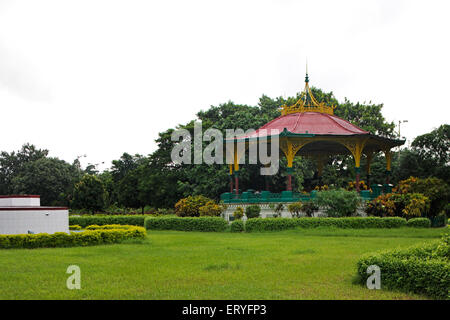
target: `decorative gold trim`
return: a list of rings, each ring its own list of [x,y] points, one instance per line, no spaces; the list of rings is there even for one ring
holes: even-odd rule
[[[290,106],[284,105],[281,107],[281,111],[282,115],[286,115],[296,113],[311,112],[315,112],[324,113],[332,115],[334,114],[334,109],[337,107],[333,105],[328,107],[324,102],[319,103],[315,98],[309,86],[308,81],[306,81],[304,90],[301,94],[300,98],[294,105]]]

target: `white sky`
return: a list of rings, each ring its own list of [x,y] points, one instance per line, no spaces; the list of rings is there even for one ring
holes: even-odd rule
[[[192,1],[77,0],[0,1],[0,105],[1,111],[0,150],[11,151],[19,149],[23,143],[29,142],[50,150],[51,155],[72,162],[75,157],[86,154],[81,164],[106,162],[101,168],[109,167],[111,160],[119,158],[123,152],[149,154],[155,150],[157,133],[193,119],[198,111],[230,100],[239,103],[256,105],[262,93],[272,97],[293,95],[303,89],[306,57],[308,61],[311,85],[334,92],[339,101],[346,97],[352,101],[384,103],[383,113],[389,121],[410,120],[402,126],[402,134],[410,140],[448,121],[450,113],[448,90],[450,71],[450,1],[436,1],[373,1],[288,1]]]

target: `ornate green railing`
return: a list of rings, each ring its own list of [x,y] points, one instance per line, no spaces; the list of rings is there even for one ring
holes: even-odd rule
[[[224,193],[221,195],[221,199],[225,204],[242,203],[270,203],[287,202],[310,201],[316,197],[318,191],[313,191],[310,193],[301,193],[289,191],[283,191],[280,193],[272,193],[268,191],[255,192],[254,190],[246,190],[248,191],[237,194],[233,193]],[[364,200],[371,200],[383,193],[392,193],[392,185],[372,185],[370,190],[365,190],[360,192],[361,198]]]

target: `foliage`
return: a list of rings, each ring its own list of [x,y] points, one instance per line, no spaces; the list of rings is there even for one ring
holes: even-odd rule
[[[395,216],[396,210],[395,202],[391,198],[393,194],[383,194],[378,197],[367,203],[365,211],[369,216],[384,217],[390,217]]]
[[[295,202],[297,203],[292,203],[288,205],[288,209],[292,216],[293,217],[300,217],[300,213],[302,210],[303,205],[302,202]]]
[[[261,215],[260,214],[261,208],[257,205],[249,205],[251,206],[247,206],[245,210],[245,214],[248,219],[257,218]]]
[[[421,169],[421,177],[433,176],[438,177],[446,181],[450,181],[450,154],[448,151],[450,148],[450,125],[444,124],[429,133],[416,137],[412,143],[412,152],[416,157],[418,164]]]
[[[146,216],[142,215],[114,215],[110,216],[106,215],[84,215],[82,216],[69,216],[69,225],[78,225],[82,227],[86,227],[90,225],[113,225],[111,224],[125,225],[144,226],[144,221]]]
[[[223,206],[216,204],[213,200],[209,200],[205,205],[200,207],[199,210],[199,215],[202,216],[208,216],[217,217],[221,215],[224,209]]]
[[[243,232],[245,230],[244,227],[244,222],[241,220],[236,220],[231,223],[230,230],[232,232]]]
[[[222,232],[228,227],[228,223],[222,218],[218,217],[154,217],[149,217],[145,219],[145,228],[149,230],[166,230],[189,231],[218,232]]]
[[[237,207],[235,211],[233,213],[233,217],[237,220],[239,220],[243,218],[244,214],[244,209],[241,207]]]
[[[356,190],[356,181],[349,181],[346,190],[351,191]],[[366,185],[365,181],[361,180],[359,183],[360,190],[368,190],[370,189],[369,186]]]
[[[450,188],[448,184],[444,181],[438,178],[432,177],[423,179],[419,178],[411,177],[410,178],[399,182],[398,188],[398,192],[402,194],[413,193],[420,193],[427,197],[431,201],[430,206],[430,216],[435,216],[444,210],[445,206],[449,203],[450,199]]]
[[[440,214],[434,217],[430,217],[431,222],[431,226],[437,228],[446,226],[448,223],[448,218],[447,220],[448,215],[444,212],[441,212]]]
[[[245,229],[247,232],[278,231],[299,228],[335,227],[337,228],[354,229],[377,228],[398,228],[406,225],[406,219],[396,217],[390,218],[369,217],[365,218],[359,217],[349,217],[347,218],[304,218],[294,219],[286,218],[276,219],[272,218],[260,219],[250,219],[245,222]]]
[[[416,193],[409,193],[401,194],[392,193],[388,194],[383,194],[366,204],[366,213],[371,216],[385,217],[390,216],[398,216],[407,218],[427,216],[430,206],[430,200],[422,194]]]
[[[359,196],[356,192],[352,191],[347,191],[342,189],[340,190],[336,190],[322,191],[317,193],[317,197],[315,201],[319,206],[324,207],[326,212],[329,217],[346,217],[354,215],[361,201]]]
[[[106,203],[107,193],[104,186],[102,181],[96,176],[92,175],[84,175],[80,182],[76,184],[73,193],[73,199],[71,204],[75,208],[82,209],[86,209],[92,212],[100,211],[104,209]]]
[[[319,210],[319,209],[318,205],[313,201],[308,201],[303,203],[301,210],[305,213],[307,217],[311,217],[315,214],[313,213]]]
[[[175,205],[175,215],[182,217],[196,217],[200,216],[200,211],[198,210],[212,200],[202,195],[197,196],[189,196],[186,198],[180,199]]]
[[[61,247],[84,246],[117,243],[127,239],[146,239],[146,231],[143,227],[129,226],[125,227],[123,226],[119,229],[115,228],[88,230],[81,232],[67,234],[63,232],[59,232],[52,234],[43,233],[35,234],[4,235],[0,235],[0,248],[32,248],[55,247]]]
[[[81,230],[82,228],[81,226],[77,225],[70,225],[69,228],[69,230]]]
[[[275,217],[280,217],[283,210],[284,210],[284,206],[283,203],[279,203],[275,205],[274,209],[273,209],[275,213]]]
[[[381,282],[383,287],[391,289],[399,289],[408,292],[413,292],[427,295],[434,298],[445,299],[449,299],[450,277],[450,266],[448,252],[449,243],[447,234],[439,244],[423,245],[412,247],[407,249],[386,251],[379,253],[365,255],[357,262],[357,269],[362,282],[366,282],[368,275],[366,271],[369,266],[376,265],[382,270],[381,277]]]
[[[430,219],[426,218],[412,218],[407,221],[407,225],[408,227],[423,228],[429,228],[431,227],[431,223]]]
[[[8,153],[6,152],[1,152],[0,157],[0,194],[37,194],[41,196],[41,205],[57,205],[68,206],[74,185],[80,178],[81,173],[77,167],[57,158],[48,158],[48,150],[37,149],[34,145],[25,144],[20,151]]]
[[[403,213],[406,218],[426,216],[430,208],[430,202],[428,198],[422,194],[418,193],[411,193],[405,195],[406,197],[406,203],[405,207],[402,211]]]

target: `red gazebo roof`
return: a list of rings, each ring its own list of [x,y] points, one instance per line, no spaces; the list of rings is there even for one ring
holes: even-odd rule
[[[238,137],[237,139],[243,139],[270,136],[275,134],[274,130],[280,133],[284,131],[289,134],[296,135],[296,134],[305,135],[326,135],[343,136],[364,135],[371,134],[367,131],[365,131],[347,121],[336,116],[324,113],[312,112],[303,112],[301,113],[294,113],[281,116],[269,122],[251,134]]]

